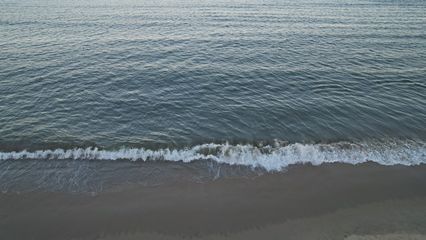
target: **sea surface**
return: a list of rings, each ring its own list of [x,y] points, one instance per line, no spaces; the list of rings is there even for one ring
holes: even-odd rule
[[[184,178],[193,181],[208,181],[223,177],[256,175],[271,171],[283,171],[292,164],[318,164],[339,162],[354,164],[370,161],[383,165],[417,165],[426,163],[426,0],[257,0],[244,1],[190,0],[157,1],[141,0],[90,0],[84,1],[0,0],[0,191],[58,190],[81,191],[101,191],[105,185],[112,185],[125,181],[151,185]]]

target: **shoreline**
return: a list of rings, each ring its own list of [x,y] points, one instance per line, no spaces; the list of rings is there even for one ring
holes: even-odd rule
[[[412,166],[383,166],[371,162],[355,165],[344,164],[300,165],[290,167],[284,172],[270,173],[252,178],[238,178],[220,179],[206,183],[180,182],[148,187],[134,184],[118,186],[114,191],[102,192],[94,196],[78,193],[36,191],[25,193],[0,193],[0,239],[138,239],[143,236],[153,239],[205,238],[219,239],[228,237],[232,239],[247,238],[258,233],[266,239],[275,239],[277,233],[290,234],[288,239],[316,239],[312,236],[328,236],[336,239],[367,234],[426,234],[426,165]]]

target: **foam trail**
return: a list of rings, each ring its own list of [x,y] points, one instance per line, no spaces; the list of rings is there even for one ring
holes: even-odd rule
[[[0,160],[27,159],[40,159],[47,160],[51,159],[98,160],[110,160],[127,159],[131,161],[150,161],[159,160],[191,162],[197,160],[211,160],[232,165],[242,165],[263,168],[267,170],[279,170],[293,164],[308,163],[315,165],[337,162],[356,164],[368,161],[372,161],[384,165],[394,165],[398,164],[407,165],[415,165],[426,163],[426,143],[421,141],[395,140],[394,141],[376,142],[362,142],[358,143],[342,142],[327,144],[307,144],[297,143],[285,145],[281,144],[277,141],[275,145],[258,146],[247,144],[239,144],[235,145],[225,144],[215,144],[211,143],[207,144],[197,145],[191,148],[177,149],[163,149],[153,150],[142,148],[123,148],[116,150],[101,150],[97,148],[79,148],[64,150],[64,149],[28,151],[0,152]]]

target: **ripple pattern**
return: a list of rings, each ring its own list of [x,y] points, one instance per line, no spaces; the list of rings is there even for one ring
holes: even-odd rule
[[[293,142],[306,142],[400,138],[426,140],[426,96],[426,2],[420,0],[396,1],[365,0],[239,1],[133,1],[79,1],[8,0],[0,2],[0,148],[4,150],[47,149],[92,146],[115,147],[119,146],[157,148],[192,146],[205,143],[229,141],[243,144],[262,140],[283,139]]]

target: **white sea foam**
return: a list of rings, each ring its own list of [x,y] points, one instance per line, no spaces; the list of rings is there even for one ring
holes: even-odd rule
[[[16,152],[0,152],[0,160],[27,159],[41,159],[48,160],[53,159],[98,160],[113,160],[126,159],[132,161],[153,161],[157,160],[190,162],[198,160],[211,160],[232,165],[242,165],[256,167],[261,167],[267,170],[279,170],[293,164],[308,163],[315,165],[319,165],[323,163],[332,163],[337,162],[355,164],[371,161],[384,165],[394,165],[398,164],[407,165],[415,165],[426,163],[426,143],[417,141],[387,141],[385,142],[364,142],[358,143],[340,142],[328,144],[307,144],[297,143],[285,145],[277,143],[273,145],[262,146],[258,146],[247,144],[232,145],[228,144],[213,144],[213,143],[198,145],[190,148],[178,149],[163,149],[153,150],[142,148],[123,148],[116,150],[101,150],[97,148],[79,148],[64,150],[64,149],[29,151],[24,150]]]

